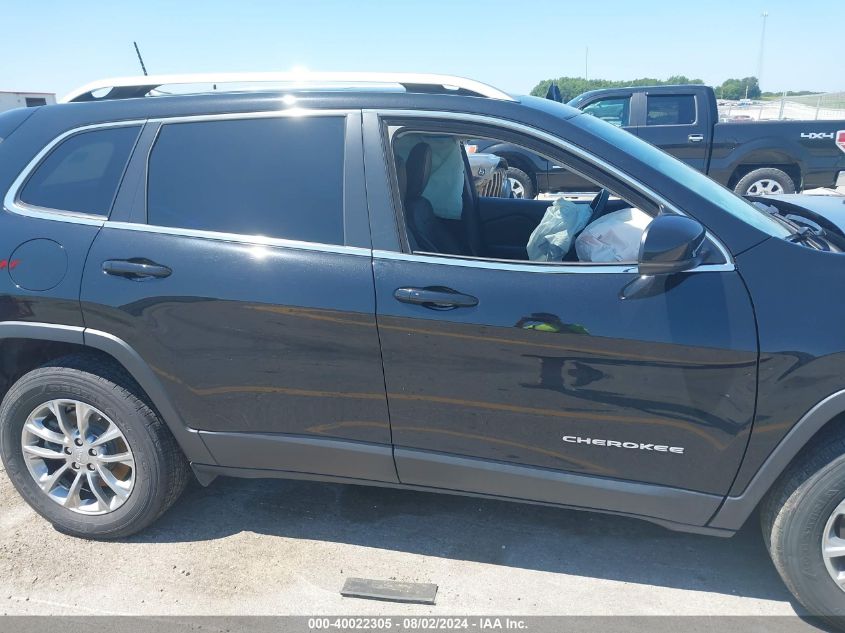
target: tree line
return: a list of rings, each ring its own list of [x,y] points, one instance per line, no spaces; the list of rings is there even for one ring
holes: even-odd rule
[[[663,80],[652,78],[642,78],[622,81],[599,79],[586,79],[582,77],[564,77],[542,80],[532,89],[531,94],[535,96],[545,96],[551,85],[555,83],[560,91],[563,102],[567,102],[582,93],[592,90],[617,87],[690,84],[704,84],[703,80],[687,77],[683,75],[675,75]],[[725,80],[720,86],[713,86],[718,99],[736,100],[745,98],[756,99],[763,97],[770,97],[781,96],[781,93],[761,92],[758,79],[752,76],[739,79],[731,78]],[[801,94],[817,94],[809,91],[790,92],[786,95],[791,96]]]

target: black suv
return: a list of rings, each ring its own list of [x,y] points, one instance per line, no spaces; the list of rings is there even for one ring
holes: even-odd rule
[[[93,84],[69,96],[68,103],[0,114],[0,397],[0,448],[8,475],[25,500],[62,532],[93,538],[121,538],[150,524],[176,500],[192,472],[205,485],[218,476],[300,478],[487,496],[636,516],[678,530],[730,537],[759,506],[766,543],[787,586],[808,609],[833,621],[845,614],[845,370],[845,237],[834,227],[814,230],[753,206],[688,166],[614,126],[553,101],[509,95],[473,81],[438,76],[316,76],[312,83],[286,88],[287,75],[247,76],[262,87],[227,91],[221,77],[142,78]],[[592,200],[565,201],[563,217],[584,219],[548,236],[537,230],[559,203],[478,195],[465,149],[474,138],[511,143],[560,163],[601,189]],[[553,238],[560,257],[530,260],[527,244]],[[209,93],[166,94],[162,85],[217,83]]]

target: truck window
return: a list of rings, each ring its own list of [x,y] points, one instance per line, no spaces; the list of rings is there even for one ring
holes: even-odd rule
[[[343,184],[345,119],[340,116],[313,116],[309,117],[270,117],[164,124],[152,151],[149,162],[148,201],[148,224],[160,226],[261,236],[329,244],[343,244]]]
[[[607,122],[617,127],[629,126],[630,100],[630,96],[623,97],[610,97],[597,100],[592,102],[583,108],[583,111]]]
[[[647,126],[672,125],[688,125],[696,122],[695,95],[647,95]]]

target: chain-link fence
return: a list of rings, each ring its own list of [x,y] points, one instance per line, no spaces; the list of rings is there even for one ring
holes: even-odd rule
[[[764,100],[759,100],[751,102],[739,101],[720,101],[719,112],[721,121],[769,120],[845,120],[845,92],[830,93],[798,96],[784,96],[778,99]]]

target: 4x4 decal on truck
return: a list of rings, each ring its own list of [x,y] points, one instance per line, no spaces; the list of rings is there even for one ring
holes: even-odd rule
[[[833,139],[835,136],[833,132],[828,133],[822,132],[805,132],[800,134],[801,138],[813,140],[824,139]]]
[[[7,267],[11,270],[16,268],[19,264],[21,260],[14,260],[10,261],[5,259],[0,261],[0,270],[7,268]]]

